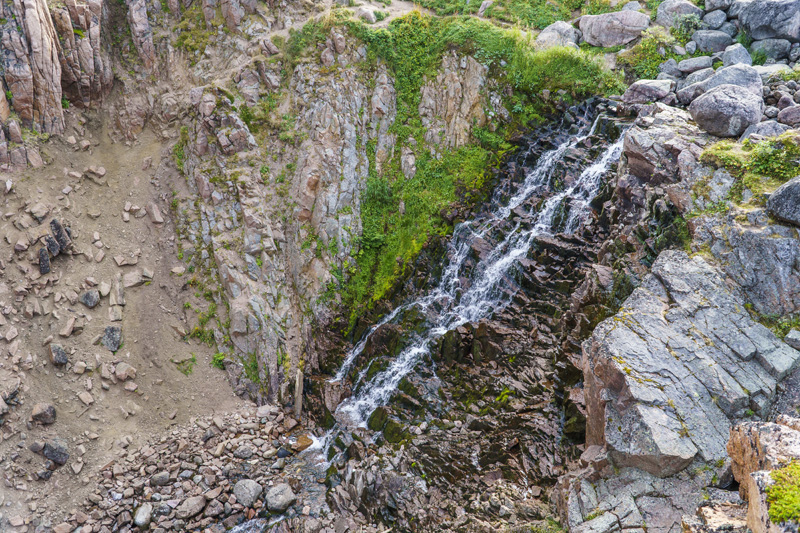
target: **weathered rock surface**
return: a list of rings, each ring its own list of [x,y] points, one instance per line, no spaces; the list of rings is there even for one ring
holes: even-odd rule
[[[689,105],[691,102],[702,94],[720,85],[735,85],[743,88],[753,93],[755,97],[762,98],[763,84],[762,78],[756,69],[744,63],[740,63],[718,69],[716,72],[701,71],[697,72],[708,72],[709,76],[702,80],[686,85],[678,91],[677,95],[679,100],[685,105]]]
[[[52,13],[54,22],[60,38],[61,46],[60,60],[61,64],[61,85],[64,96],[73,104],[87,108],[91,105],[101,102],[111,89],[114,76],[110,58],[102,43],[102,38],[108,23],[108,15],[106,6],[101,1],[92,1],[81,5],[75,0],[68,0],[63,7],[54,7]]]
[[[800,259],[800,248],[794,228],[781,225],[772,225],[760,221],[758,216],[753,217],[753,223],[739,224],[732,215],[722,225],[708,217],[701,217],[696,221],[694,233],[697,246],[707,246],[712,255],[719,261],[722,269],[741,289],[755,310],[763,315],[796,313],[800,308],[800,275],[793,265]]]
[[[0,47],[3,51],[3,62],[5,83],[12,98],[11,107],[18,114],[23,126],[47,133],[61,133],[65,127],[61,103],[62,94],[61,85],[61,64],[59,60],[60,44],[47,3],[43,0],[25,0],[14,3],[13,7],[9,6],[9,16],[14,15],[17,19],[0,18],[2,30],[0,34]]]
[[[767,204],[767,208],[770,214],[781,220],[788,222],[796,226],[800,226],[800,177],[795,177],[782,185],[771,194]]]
[[[234,494],[236,497],[237,502],[246,507],[252,507],[262,492],[262,486],[255,481],[248,479],[244,479],[237,482],[233,490]]]
[[[542,48],[547,48],[555,46],[565,46],[577,48],[577,44],[582,36],[581,31],[565,21],[557,21],[543,29],[536,38],[536,44]]]
[[[662,254],[653,266],[652,272],[627,300],[616,317],[602,322],[584,346],[583,370],[586,381],[587,445],[606,446],[610,461],[618,467],[636,467],[661,477],[676,474],[696,458],[708,464],[724,461],[730,419],[741,417],[748,408],[764,416],[773,400],[777,382],[794,368],[800,353],[780,341],[767,328],[752,320],[717,271],[700,258],[690,258],[683,252],[667,251]]]
[[[688,0],[666,0],[657,7],[656,23],[666,27],[672,27],[678,18],[688,15],[694,15],[699,17],[703,17],[703,10]]]
[[[629,86],[623,96],[623,101],[627,104],[640,104],[656,102],[668,96],[674,87],[674,82],[667,80],[640,80]]]
[[[156,57],[152,31],[148,18],[147,6],[145,0],[127,0],[128,12],[128,21],[133,39],[134,44],[145,68],[148,71],[152,70],[155,65]]]
[[[800,42],[800,0],[753,0],[748,2],[742,2],[742,6],[738,16],[742,28],[755,40],[770,39],[786,39],[792,42]]]
[[[638,37],[649,26],[650,20],[646,14],[635,11],[626,10],[598,15],[585,15],[581,17],[579,25],[585,41],[593,46],[612,47],[626,44]]]
[[[762,99],[746,89],[738,85],[724,84],[715,87],[693,100],[689,108],[689,112],[701,128],[714,135],[721,137],[737,137],[743,134],[746,129],[760,121],[764,107]]]
[[[296,502],[297,499],[291,488],[288,484],[282,483],[271,488],[266,494],[266,500],[267,506],[270,511],[283,512]]]

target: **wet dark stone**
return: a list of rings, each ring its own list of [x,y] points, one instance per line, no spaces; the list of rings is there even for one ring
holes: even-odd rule
[[[44,243],[46,247],[50,254],[54,256],[58,256],[61,250],[59,245],[53,237],[47,234],[44,238]]]
[[[59,246],[61,252],[66,251],[70,244],[70,239],[67,233],[61,223],[56,219],[52,219],[50,223],[50,227],[54,237]]]
[[[93,308],[98,305],[100,300],[100,296],[99,291],[95,289],[85,291],[79,298],[79,301],[85,305],[89,308]]]
[[[68,454],[66,443],[59,439],[54,439],[45,443],[42,453],[46,458],[58,465],[65,465],[69,458],[69,452]]]
[[[50,345],[50,359],[53,364],[57,366],[62,366],[67,364],[68,360],[67,354],[62,346],[58,344],[52,343]]]
[[[120,348],[122,341],[121,328],[117,326],[110,326],[106,327],[103,335],[101,341],[104,346],[112,352],[116,352]]]
[[[49,253],[45,247],[40,248],[38,253],[39,263],[39,270],[41,275],[48,274],[51,270],[50,260]]]
[[[284,458],[288,457],[293,454],[290,451],[283,447],[282,447],[278,450],[277,454],[277,458]]]

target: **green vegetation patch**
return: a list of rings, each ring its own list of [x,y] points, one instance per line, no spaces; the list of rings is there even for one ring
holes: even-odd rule
[[[736,201],[741,201],[744,189],[750,190],[756,198],[756,203],[762,202],[761,194],[773,191],[782,184],[797,175],[797,162],[800,158],[800,134],[794,131],[789,131],[778,137],[755,142],[748,140],[738,142],[726,140],[715,143],[704,151],[701,157],[701,162],[718,168],[724,168],[738,180],[732,190],[732,198]]]
[[[772,522],[778,524],[791,521],[798,521],[800,517],[800,463],[792,462],[788,466],[771,472],[771,476],[776,483],[766,488],[767,502],[769,506],[769,517]]]
[[[452,222],[443,216],[457,202],[473,203],[481,199],[487,183],[487,171],[510,146],[504,139],[513,127],[526,125],[552,110],[552,103],[540,97],[542,91],[559,92],[566,101],[576,101],[595,94],[605,94],[622,90],[622,80],[603,68],[591,55],[574,49],[557,47],[542,51],[534,50],[520,32],[501,29],[488,22],[469,17],[434,18],[415,12],[391,22],[387,29],[374,29],[358,23],[349,23],[349,30],[367,44],[369,63],[384,62],[392,72],[397,93],[398,111],[392,130],[402,145],[408,137],[415,139],[417,147],[425,147],[424,134],[418,111],[422,85],[437,75],[444,52],[455,48],[474,57],[490,68],[492,76],[511,89],[506,106],[512,111],[513,119],[507,130],[474,129],[474,144],[434,155],[424,148],[415,148],[417,173],[412,179],[406,179],[400,170],[399,154],[387,163],[379,175],[374,164],[374,145],[367,144],[372,169],[362,199],[362,234],[359,254],[334,276],[341,281],[347,273],[349,279],[341,293],[352,320],[384,297],[432,236],[446,236],[452,229]]]
[[[500,21],[516,24],[531,28],[542,29],[556,21],[571,19],[573,11],[582,8],[584,0],[496,0],[485,12],[484,16]],[[420,5],[430,9],[440,16],[477,14],[482,2],[474,0],[420,0]],[[602,0],[591,0],[586,3],[590,6],[588,12],[583,14],[596,14],[606,11],[592,11],[601,5],[609,3]]]

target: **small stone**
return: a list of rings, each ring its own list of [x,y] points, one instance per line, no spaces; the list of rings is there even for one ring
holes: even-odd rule
[[[47,274],[51,271],[51,267],[49,253],[45,247],[40,248],[38,253],[39,263],[39,271],[41,275]]]
[[[177,519],[185,519],[193,517],[201,513],[204,509],[206,500],[204,495],[200,495],[198,496],[190,497],[185,500],[179,505],[175,511]]]
[[[129,379],[136,379],[136,369],[132,366],[125,362],[121,362],[116,365],[115,372],[115,376],[121,381],[125,381]]]
[[[144,279],[140,271],[127,272],[123,277],[123,287],[126,288],[135,287],[143,284],[145,280]]]
[[[61,465],[65,465],[69,458],[69,455],[66,444],[63,440],[56,438],[45,443],[41,451],[42,455],[54,463]]]
[[[49,345],[50,357],[51,363],[57,366],[62,366],[68,364],[68,358],[66,353],[62,346],[58,344],[52,343]]]
[[[784,342],[793,348],[800,350],[800,330],[792,329],[786,336],[784,339]]]
[[[47,425],[54,423],[56,420],[56,410],[53,405],[45,403],[38,403],[34,405],[31,416],[33,421],[40,424]]]
[[[112,352],[118,351],[122,343],[122,339],[121,328],[118,326],[107,326],[101,339],[103,345]]]
[[[170,476],[168,471],[161,471],[151,476],[150,481],[151,486],[163,486],[169,483]]]
[[[233,491],[237,501],[239,503],[245,507],[252,507],[262,493],[263,489],[261,485],[255,481],[248,479],[244,479],[237,482]]]
[[[100,300],[100,295],[99,291],[95,289],[90,289],[81,294],[79,301],[89,308],[93,308],[97,306]]]
[[[149,525],[151,521],[153,509],[152,504],[145,502],[137,509],[134,515],[133,521],[136,526],[145,530]]]
[[[288,484],[282,483],[275,486],[268,491],[266,495],[266,502],[269,510],[275,512],[283,512],[296,502],[297,498]]]
[[[84,391],[80,393],[79,392],[78,397],[84,404],[88,406],[95,402],[91,394],[87,391]]]
[[[147,208],[148,214],[152,223],[156,224],[163,224],[164,220],[161,213],[159,208],[155,203],[151,203]]]

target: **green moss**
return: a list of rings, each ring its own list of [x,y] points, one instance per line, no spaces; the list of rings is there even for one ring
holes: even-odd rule
[[[797,174],[797,162],[800,158],[800,134],[790,131],[776,138],[769,139],[756,143],[746,140],[744,142],[720,141],[707,148],[700,157],[702,163],[718,168],[724,168],[737,179],[732,190],[732,198],[740,202],[745,188],[751,191],[755,197],[754,203],[763,203],[762,194],[773,191],[782,184]]]
[[[389,418],[384,426],[383,431],[384,436],[389,443],[397,444],[408,438],[401,424]]]
[[[772,522],[778,524],[790,521],[800,521],[800,463],[792,462],[788,466],[771,472],[771,476],[776,483],[766,489],[769,508],[769,517]]]
[[[391,22],[387,28],[375,29],[356,22],[347,22],[348,30],[367,44],[369,63],[384,62],[391,70],[397,93],[397,117],[391,128],[399,141],[394,158],[382,165],[382,173],[376,170],[374,139],[367,143],[370,171],[361,205],[362,231],[359,251],[352,263],[333,275],[338,280],[348,279],[344,287],[333,285],[328,290],[342,292],[344,306],[350,310],[351,322],[387,294],[398,278],[403,276],[419,252],[433,236],[447,236],[452,229],[452,222],[443,216],[455,202],[474,203],[482,198],[488,183],[487,170],[511,145],[504,139],[515,125],[526,125],[554,109],[553,102],[541,97],[543,91],[562,94],[565,101],[579,100],[591,95],[619,92],[623,86],[620,78],[604,70],[594,56],[574,49],[557,47],[537,52],[521,32],[501,29],[486,21],[468,17],[431,18],[416,11]],[[421,87],[437,75],[444,52],[452,49],[471,55],[489,67],[493,76],[506,89],[498,92],[513,95],[505,102],[513,117],[507,128],[495,122],[492,130],[475,127],[473,144],[434,155],[427,149],[418,112]],[[409,137],[416,141],[408,146],[415,151],[417,172],[413,179],[407,179],[400,170],[400,152]],[[320,30],[315,26],[296,35],[297,42],[312,42]]]
[[[379,407],[372,413],[368,419],[367,425],[370,430],[375,431],[382,431],[388,420],[388,413],[386,409],[382,407]]]

